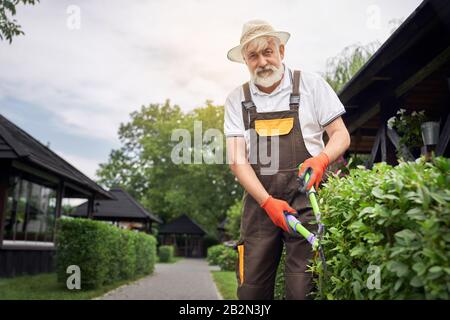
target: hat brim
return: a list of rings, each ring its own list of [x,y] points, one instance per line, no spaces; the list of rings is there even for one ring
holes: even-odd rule
[[[276,37],[280,39],[281,44],[286,44],[290,37],[290,33],[282,31],[272,31],[270,32],[262,33],[252,37],[243,43],[229,50],[227,54],[228,59],[234,62],[243,63],[245,63],[241,51],[242,47],[244,46],[251,41],[257,38],[267,36],[272,36]]]

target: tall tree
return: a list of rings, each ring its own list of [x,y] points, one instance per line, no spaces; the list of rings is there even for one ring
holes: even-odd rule
[[[373,42],[364,46],[359,44],[356,44],[345,47],[338,55],[327,60],[326,72],[322,74],[324,78],[336,92],[339,92],[343,87],[359,70],[370,58],[379,46],[379,42]]]
[[[16,20],[12,17],[16,15],[16,7],[20,4],[28,5],[33,5],[40,0],[0,0],[0,40],[6,39],[11,43],[13,37],[25,34],[21,29],[21,27]]]
[[[188,214],[212,233],[216,231],[217,223],[223,219],[229,206],[242,196],[242,190],[225,163],[219,164],[194,163],[194,153],[200,154],[202,158],[211,160],[214,151],[225,153],[223,136],[219,136],[222,141],[222,149],[217,150],[220,143],[214,139],[210,141],[204,140],[204,136],[208,129],[215,129],[222,128],[223,122],[223,106],[214,106],[208,101],[206,107],[196,109],[188,113],[183,113],[179,107],[170,105],[170,101],[166,101],[164,105],[152,104],[138,111],[131,114],[131,121],[120,126],[119,137],[122,145],[120,149],[112,151],[108,162],[100,165],[97,174],[100,178],[99,182],[107,187],[119,184],[123,187],[152,211],[167,221],[184,213]],[[177,129],[185,129],[184,133],[191,138],[187,143],[190,163],[175,163],[172,158],[174,147],[179,144],[180,140],[172,141],[172,133]],[[201,124],[201,132],[194,133],[194,123]],[[194,134],[200,134],[200,143],[194,144]]]

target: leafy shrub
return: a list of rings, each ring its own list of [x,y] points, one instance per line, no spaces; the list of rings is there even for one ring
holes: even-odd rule
[[[416,111],[408,112],[404,109],[400,109],[395,115],[389,119],[387,124],[389,128],[392,128],[396,130],[400,136],[399,144],[407,147],[412,150],[414,155],[415,148],[418,152],[423,143],[421,127],[422,123],[429,121],[429,117],[426,115],[424,110],[417,112]],[[402,149],[397,150],[397,156],[400,158],[404,157]]]
[[[333,173],[337,176],[341,177],[349,174],[350,169],[355,169],[359,166],[363,166],[369,159],[370,155],[362,154],[354,154],[349,157],[348,161],[342,156],[337,160],[328,166],[327,171],[323,177],[323,181],[326,182],[329,173]]]
[[[208,248],[207,253],[207,260],[210,266],[211,265],[218,265],[219,263],[219,257],[223,252],[226,248],[226,246],[222,244],[217,244],[219,245],[215,245]]]
[[[237,263],[238,255],[237,250],[231,247],[221,244],[213,246],[208,248],[207,259],[210,265],[218,265],[222,271],[235,271],[236,263]]]
[[[56,255],[58,279],[62,284],[68,276],[66,270],[69,265],[76,265],[80,267],[81,271],[81,280],[82,287],[98,287],[104,284],[107,280],[109,268],[108,269],[109,257],[108,246],[104,243],[109,242],[108,231],[108,225],[100,222],[86,219],[61,219],[59,222],[59,228],[57,236],[57,257]]]
[[[106,283],[111,283],[120,279],[122,279],[121,274],[121,270],[120,266],[121,260],[123,256],[120,249],[121,241],[121,230],[117,228],[113,229],[110,229],[110,232],[108,232],[108,237],[107,241],[110,246],[110,253],[108,263],[110,265],[108,277],[106,279]]]
[[[327,259],[328,273],[324,282],[323,295],[318,294],[317,298],[336,299],[449,299],[450,295],[450,203],[450,178],[449,174],[450,160],[439,156],[428,163],[422,157],[414,162],[401,162],[396,168],[383,163],[377,163],[370,171],[362,168],[351,170],[349,175],[344,178],[331,177],[320,191],[319,204],[324,214],[323,221],[328,228],[324,238],[323,245]],[[379,289],[372,273],[379,270],[380,274]],[[322,272],[319,264],[314,263],[311,268],[317,272]]]
[[[285,277],[284,277],[285,259],[286,251],[284,247],[282,253],[280,260],[277,270],[275,282],[274,295],[274,299],[277,300],[285,300],[286,297],[285,292]]]
[[[133,236],[135,232],[129,231],[122,231],[120,235],[119,241],[119,245],[120,249],[118,253],[120,252],[122,253],[118,259],[118,261],[120,268],[120,279],[127,279],[132,277],[136,270],[136,245]]]
[[[156,260],[156,240],[153,236],[151,240],[155,240],[151,242],[147,234],[140,232],[134,232],[136,252],[136,274],[149,274],[153,273]]]
[[[82,288],[93,288],[122,279],[128,279],[140,275],[152,273],[156,254],[156,239],[150,235],[124,230],[103,222],[80,218],[59,219],[56,240],[56,264],[58,281],[64,284],[68,276],[66,270],[69,265],[76,265],[80,267]]]
[[[237,251],[234,248],[225,246],[225,247],[222,252],[219,256],[217,260],[218,260],[218,264],[222,271],[235,271],[238,255]]]
[[[227,218],[227,222],[225,225],[225,229],[227,233],[231,238],[236,240],[239,239],[240,233],[240,226],[243,207],[243,200],[239,199],[234,205],[229,208],[226,214]]]
[[[170,262],[173,260],[174,254],[174,246],[170,245],[163,245],[159,247],[159,261],[162,262]]]

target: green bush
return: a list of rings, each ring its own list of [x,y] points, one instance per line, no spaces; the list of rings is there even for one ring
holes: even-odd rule
[[[149,274],[153,273],[156,260],[156,240],[153,236],[149,239],[149,235],[141,232],[134,232],[136,252],[136,274]]]
[[[285,300],[286,297],[285,292],[285,277],[284,277],[285,259],[286,251],[284,247],[281,255],[279,264],[277,270],[275,282],[274,293],[274,299],[277,300]]]
[[[207,260],[209,263],[209,265],[218,265],[222,271],[235,271],[236,263],[237,263],[238,255],[237,250],[231,247],[221,244],[218,245],[212,246],[208,248],[207,256]]]
[[[69,265],[76,265],[80,267],[82,288],[95,288],[122,279],[128,279],[140,275],[148,274],[153,271],[156,255],[156,239],[149,235],[120,229],[107,223],[82,218],[58,219],[58,225],[56,241],[56,265],[58,281],[64,283],[69,275],[65,272]]]
[[[317,297],[328,299],[450,299],[450,189],[450,160],[439,156],[428,163],[422,158],[414,162],[401,162],[396,168],[383,163],[376,163],[371,171],[361,168],[350,170],[349,175],[344,178],[330,177],[319,195],[319,205],[323,213],[323,220],[327,228],[323,242],[328,268],[328,273],[323,286],[323,295],[318,292]],[[321,272],[320,262],[312,264],[312,271]],[[374,275],[380,270],[380,284],[378,289]]]
[[[219,245],[215,245],[208,248],[207,253],[207,260],[210,266],[211,265],[218,265],[219,263],[219,257],[223,252],[226,248],[226,246],[222,244],[217,244]]]
[[[111,229],[107,236],[108,238],[107,242],[108,242],[110,246],[109,250],[110,254],[108,261],[109,269],[109,273],[106,279],[105,283],[111,283],[118,280],[122,279],[120,272],[121,272],[120,266],[120,262],[123,256],[120,249],[121,239],[120,240],[121,235],[121,231],[117,228]]]
[[[235,271],[238,255],[237,250],[231,247],[225,247],[222,252],[217,259],[218,264],[222,271]]]
[[[119,275],[121,279],[126,279],[131,278],[135,274],[136,270],[136,258],[137,260],[136,251],[136,244],[134,240],[134,232],[128,230],[120,232],[119,244],[119,248],[118,253],[121,252],[121,253],[117,260],[119,267],[120,272]]]
[[[240,235],[240,226],[243,207],[243,200],[239,199],[235,204],[228,209],[226,214],[227,218],[227,222],[225,226],[225,229],[227,233],[231,238],[236,240],[239,239]]]
[[[174,246],[170,245],[163,245],[159,247],[159,261],[162,262],[170,262],[173,260],[174,254]]]

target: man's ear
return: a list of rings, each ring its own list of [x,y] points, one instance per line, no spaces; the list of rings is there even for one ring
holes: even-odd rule
[[[284,58],[285,47],[284,44],[280,44],[279,48],[280,56],[281,59],[285,59]]]

